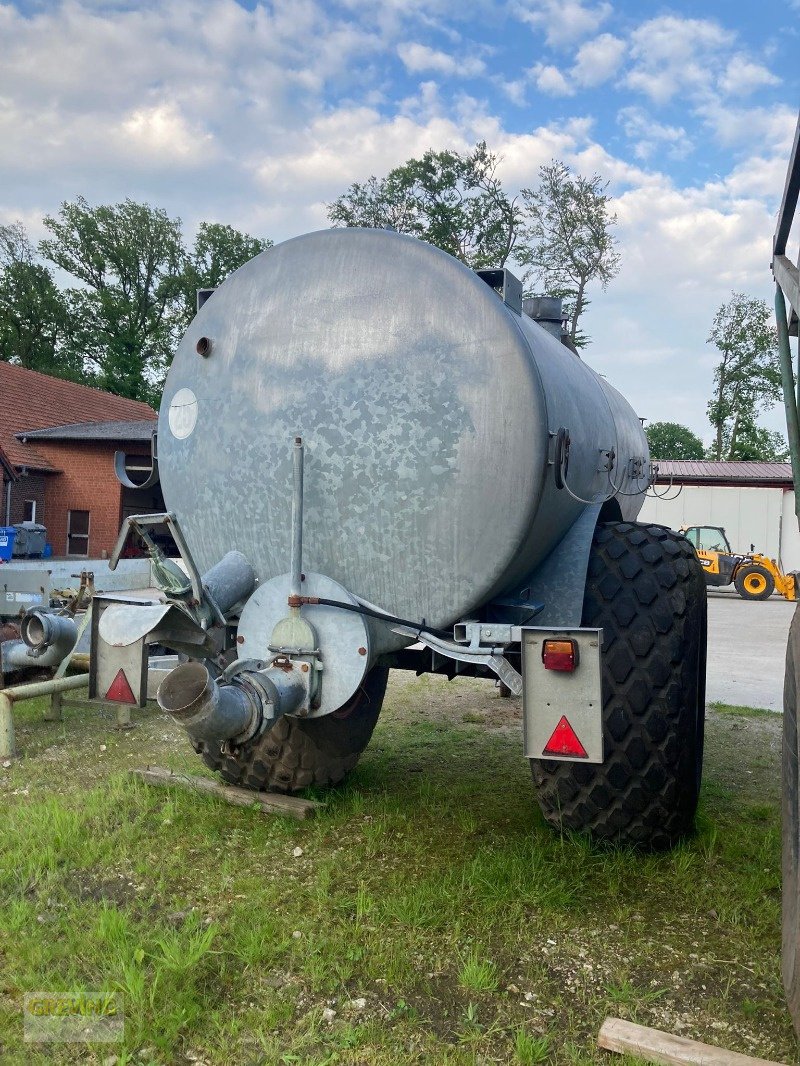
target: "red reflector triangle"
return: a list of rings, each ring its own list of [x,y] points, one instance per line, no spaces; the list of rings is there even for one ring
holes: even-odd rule
[[[562,716],[543,751],[543,755],[572,756],[578,758],[588,758],[588,754],[566,717]]]
[[[107,700],[135,705],[137,701],[123,669],[120,669],[114,679],[105,696]]]

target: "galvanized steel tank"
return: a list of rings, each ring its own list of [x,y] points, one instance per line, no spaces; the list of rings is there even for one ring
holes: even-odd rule
[[[289,570],[293,437],[302,436],[306,446],[304,536],[304,569],[327,575],[370,603],[399,616],[443,627],[523,581],[567,531],[586,506],[555,485],[552,436],[563,426],[571,438],[567,485],[579,499],[602,501],[616,490],[624,518],[638,514],[645,482],[629,463],[649,458],[640,422],[624,399],[577,357],[533,321],[510,310],[484,280],[450,256],[418,240],[380,230],[338,229],[305,235],[264,252],[232,275],[203,306],[180,344],[167,379],[159,422],[159,462],[166,506],[177,515],[200,570],[208,569],[232,548],[244,552],[262,582]],[[611,450],[616,458],[610,475],[604,468]]]

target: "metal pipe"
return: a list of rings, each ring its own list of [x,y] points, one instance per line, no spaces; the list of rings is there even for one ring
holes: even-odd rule
[[[291,518],[292,528],[291,558],[290,567],[291,578],[290,589],[290,597],[299,597],[301,592],[302,548],[304,451],[302,437],[295,437],[293,452],[293,489]]]
[[[236,604],[250,595],[256,585],[256,574],[248,560],[241,552],[233,550],[227,553],[222,559],[203,575],[201,580],[203,587],[209,594],[223,615],[228,613]]]
[[[786,302],[781,287],[776,285],[775,305],[778,339],[778,346],[783,394],[787,426],[787,433],[794,483],[795,487],[800,486],[800,422],[798,418],[798,406],[788,327]],[[795,490],[795,512],[800,526],[800,498]]]
[[[36,659],[41,665],[46,653],[54,650],[59,653],[58,658],[59,663],[77,642],[78,628],[74,617],[54,614],[44,610],[37,610],[25,615],[20,628],[22,640],[35,654]]]
[[[22,639],[0,642],[0,675],[19,669],[46,668],[58,666],[76,645],[78,634],[76,622],[72,617],[51,614],[45,611],[36,611],[23,617],[21,628]]]
[[[254,698],[242,686],[231,684],[218,685],[202,662],[191,662],[180,665],[168,675],[160,685],[157,692],[157,700],[161,709],[171,715],[194,739],[221,742],[250,734],[254,717],[261,714]]]
[[[0,758],[12,758],[16,756],[15,738],[12,709],[14,703],[41,696],[88,687],[88,674],[81,674],[66,678],[62,678],[16,686],[0,690]]]

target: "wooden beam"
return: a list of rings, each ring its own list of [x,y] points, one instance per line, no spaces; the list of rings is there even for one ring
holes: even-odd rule
[[[784,295],[794,311],[800,315],[800,273],[797,268],[785,255],[775,255],[772,266],[775,279],[783,291]]]
[[[266,792],[258,792],[236,786],[226,785],[209,778],[183,775],[162,768],[149,766],[145,769],[136,769],[131,771],[133,775],[149,784],[164,787],[173,787],[184,788],[212,795],[234,805],[261,809],[262,813],[279,813],[301,820],[315,817],[316,811],[325,804],[296,797]]]
[[[647,1062],[675,1066],[783,1066],[781,1064],[733,1052],[619,1019],[610,1017],[605,1019],[598,1035],[598,1046],[607,1050],[635,1056]]]

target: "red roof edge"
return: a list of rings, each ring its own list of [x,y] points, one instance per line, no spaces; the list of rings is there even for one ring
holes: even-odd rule
[[[17,480],[18,476],[12,464],[1,447],[0,448],[0,466],[5,474],[2,480],[8,480],[12,481]]]

